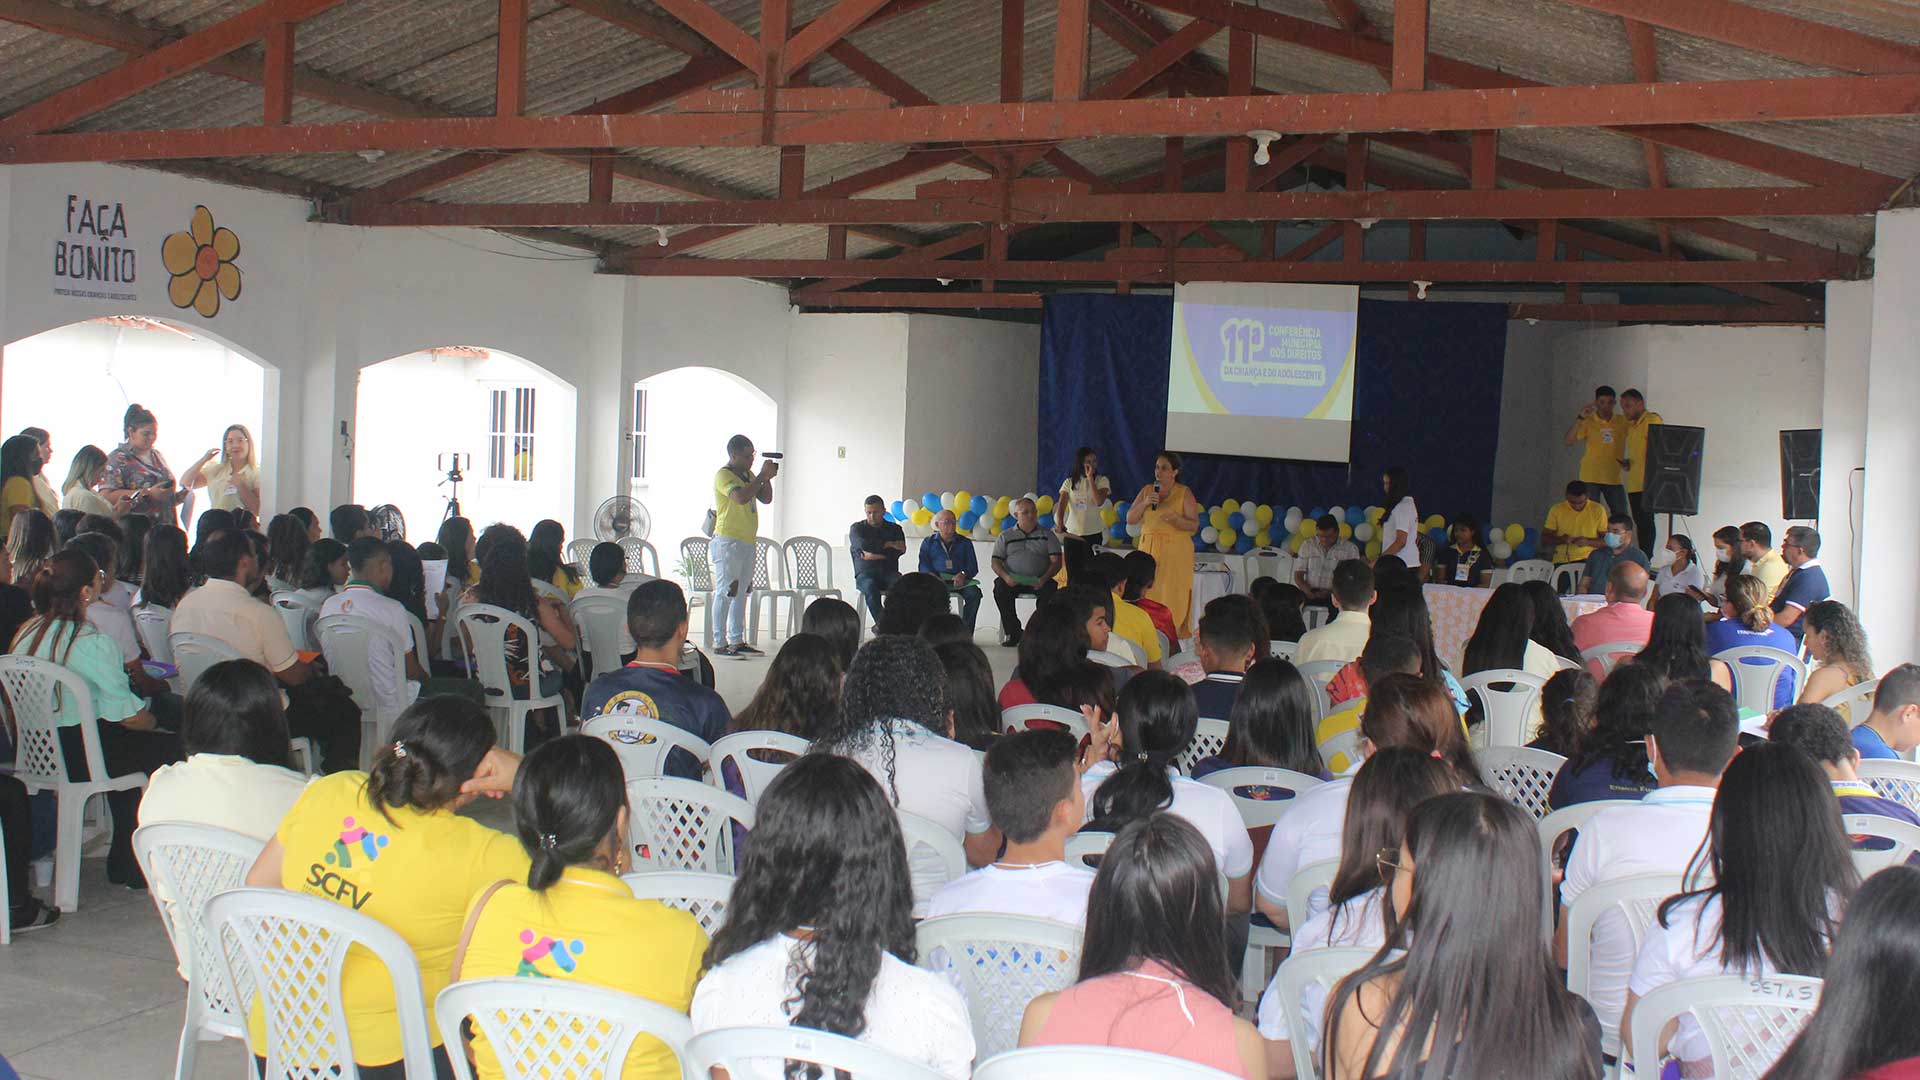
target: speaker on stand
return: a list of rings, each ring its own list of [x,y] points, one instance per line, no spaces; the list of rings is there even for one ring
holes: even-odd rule
[[[1789,520],[1818,520],[1819,514],[1822,429],[1799,429],[1779,431],[1783,517]]]

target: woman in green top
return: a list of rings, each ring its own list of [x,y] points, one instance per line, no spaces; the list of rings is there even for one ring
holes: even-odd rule
[[[76,781],[89,778],[80,722],[98,717],[99,741],[109,776],[148,773],[185,758],[178,735],[158,728],[146,701],[132,692],[118,645],[87,622],[86,608],[109,582],[90,557],[77,549],[67,549],[50,556],[28,584],[36,614],[18,630],[10,652],[51,661],[69,669],[87,685],[92,701],[92,718],[79,713],[70,700],[55,704],[62,750],[69,776]],[[114,825],[107,866],[109,881],[136,889],[147,887],[130,845],[142,792],[136,789],[108,794]]]

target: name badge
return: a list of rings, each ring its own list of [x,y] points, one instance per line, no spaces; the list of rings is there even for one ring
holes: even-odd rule
[[[1471,564],[1466,562],[1461,562],[1457,564],[1455,574],[1455,581],[1464,582],[1468,580],[1471,568]]]

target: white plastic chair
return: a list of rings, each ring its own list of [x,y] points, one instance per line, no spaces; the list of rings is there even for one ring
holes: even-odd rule
[[[1271,657],[1292,661],[1297,649],[1298,643],[1294,641],[1269,641],[1269,653]]]
[[[1632,949],[1628,955],[1635,955],[1662,902],[1684,890],[1682,876],[1678,874],[1642,874],[1607,881],[1584,892],[1569,908],[1567,918],[1567,985],[1570,992],[1586,998],[1591,988],[1593,936],[1595,925],[1607,911],[1615,911],[1624,919],[1632,940]],[[1609,1053],[1618,1055],[1619,1033],[1602,1018],[1602,1046]]]
[[[1090,734],[1084,716],[1076,710],[1044,704],[1015,705],[1001,712],[1001,724],[1006,734],[1029,729],[1031,721],[1038,720],[1051,722],[1062,726],[1078,740],[1085,738]]]
[[[1552,864],[1554,846],[1560,836],[1569,831],[1577,831],[1594,815],[1610,807],[1636,805],[1636,800],[1597,800],[1567,806],[1549,813],[1537,822],[1541,853],[1540,871],[1545,895],[1543,899],[1544,926],[1550,935],[1555,924],[1555,908],[1558,903],[1557,889],[1553,887]]]
[[[216,958],[195,964],[194,956],[215,957],[216,949],[204,918],[203,905],[211,895],[242,887],[247,873],[263,847],[260,841],[231,831],[203,825],[171,822],[141,826],[132,837],[133,851],[150,884],[150,891],[179,966],[189,979],[185,1014],[174,1068],[176,1080],[192,1080],[200,1042],[245,1037],[248,1001],[228,983],[227,965]]]
[[[588,565],[592,553],[598,542],[591,539],[576,539],[567,543],[565,547],[565,557],[569,565],[584,577],[587,573]]]
[[[558,694],[543,696],[539,693],[540,631],[532,622],[507,609],[487,604],[463,604],[456,616],[456,632],[468,662],[468,668],[480,682],[489,708],[506,719],[502,736],[503,747],[516,753],[523,752],[526,718],[532,712],[547,708],[564,709],[564,699]],[[528,667],[527,698],[514,697],[506,650],[506,639],[509,628],[519,628],[527,647],[524,662]]]
[[[1640,652],[1645,646],[1645,642],[1617,641],[1598,644],[1582,650],[1582,658],[1589,662],[1596,662],[1600,665],[1602,676],[1610,673],[1623,657],[1630,658]]]
[[[244,659],[243,655],[222,639],[206,635],[183,632],[169,632],[169,647],[180,676],[180,688],[182,693],[189,691],[203,672],[214,664],[227,660]]]
[[[628,536],[615,541],[621,548],[625,557],[625,567],[629,574],[643,574],[656,579],[662,577],[658,550],[646,539]]]
[[[1850,727],[1857,727],[1869,718],[1880,680],[1876,678],[1862,682],[1830,695],[1819,703],[1838,710],[1845,709],[1842,714],[1847,720]]]
[[[1554,566],[1550,561],[1542,559],[1531,559],[1512,563],[1506,569],[1506,578],[1507,582],[1552,581]]]
[[[1315,604],[1308,604],[1303,611],[1305,628],[1309,631],[1317,629],[1328,624],[1332,619],[1334,613],[1327,607]]]
[[[1323,783],[1319,778],[1287,769],[1260,767],[1238,767],[1219,770],[1200,778],[1199,782],[1226,792],[1233,801],[1247,829],[1273,826],[1291,807],[1293,800],[1299,795]],[[1258,790],[1260,795],[1249,794],[1249,790]]]
[[[1920,814],[1920,764],[1901,760],[1883,759],[1864,759],[1856,768],[1860,779],[1868,784],[1880,796],[1899,803]]]
[[[530,583],[535,593],[538,598],[555,600],[564,607],[569,603],[569,597],[565,590],[555,585],[550,581],[535,579],[530,579]]]
[[[704,639],[705,652],[711,653],[714,649],[715,621],[715,602],[718,591],[716,579],[710,556],[709,538],[695,536],[683,539],[680,544],[681,565],[684,570],[690,601],[697,597],[705,612]]]
[[[434,1015],[457,1080],[474,1080],[464,1047],[463,1023],[471,1018],[476,1038],[484,1038],[507,1080],[543,1080],[550,1077],[618,1077],[636,1040],[651,1038],[664,1044],[676,1057],[682,1057],[692,1032],[689,1016],[656,1002],[602,987],[563,980],[501,977],[460,982],[442,989],[434,1004]]]
[[[924,911],[934,890],[967,874],[967,862],[964,847],[960,839],[934,821],[906,811],[897,811],[907,857],[910,863],[920,850],[931,851],[940,863],[942,876],[939,881],[915,882],[915,912]],[[918,894],[923,887],[927,890],[925,895]]]
[[[1916,850],[1920,850],[1920,827],[1909,822],[1874,814],[1843,814],[1843,823],[1848,834],[1857,839],[1851,856],[1862,878],[1868,877],[1882,869],[1905,862]],[[1864,849],[1858,846],[1857,841],[1859,837],[1872,837],[1890,841],[1892,846],[1882,849]]]
[[[1065,861],[1069,864],[1096,871],[1100,859],[1113,842],[1115,834],[1111,832],[1084,830],[1069,836],[1065,844]]]
[[[1339,859],[1335,858],[1311,863],[1299,868],[1289,880],[1286,900],[1289,928],[1299,928],[1310,918],[1314,894],[1330,888],[1339,866]]]
[[[1293,555],[1277,547],[1268,546],[1254,549],[1247,554],[1244,559],[1249,582],[1263,576],[1273,578],[1280,582],[1289,584],[1293,582],[1295,559]]]
[[[307,597],[291,590],[271,594],[271,605],[280,616],[295,649],[299,651],[313,651],[316,647],[312,641],[309,629],[318,612],[318,607],[312,604]]]
[[[1292,954],[1281,965],[1275,977],[1277,984],[1276,990],[1283,1007],[1291,1010],[1287,1013],[1291,1051],[1299,1080],[1318,1080],[1322,1076],[1318,1058],[1300,1022],[1306,1008],[1305,999],[1310,987],[1318,987],[1316,1029],[1322,1032],[1326,1029],[1325,1010],[1338,983],[1367,963],[1377,951],[1370,948],[1340,947],[1305,951]]]
[[[1585,563],[1572,563],[1554,566],[1548,578],[1550,584],[1556,593],[1562,596],[1580,594],[1581,580],[1585,572]]]
[[[171,609],[151,604],[136,608],[132,616],[139,641],[152,659],[162,663],[173,664],[174,660],[168,637],[172,615]]]
[[[724,922],[726,909],[735,879],[730,875],[692,871],[655,870],[622,875],[622,880],[638,899],[653,899],[694,916],[703,931],[711,937]]]
[[[1107,667],[1119,668],[1145,666],[1132,656],[1125,655],[1109,650],[1089,650],[1086,655],[1088,660]],[[1130,644],[1116,637],[1109,643],[1126,648]]]
[[[1174,766],[1184,775],[1190,775],[1192,767],[1200,760],[1220,753],[1224,748],[1230,733],[1230,723],[1223,719],[1203,717],[1198,720],[1194,734],[1187,747],[1174,758]]]
[[[583,596],[573,600],[568,606],[572,619],[581,632],[578,643],[578,652],[583,678],[589,684],[598,676],[620,669],[621,663],[620,632],[626,621],[626,602],[621,597],[600,595]]]
[[[976,1044],[976,1060],[1015,1048],[1026,1005],[1037,995],[1066,988],[1077,980],[1082,932],[1078,927],[1048,920],[1013,915],[957,914],[922,920],[915,931],[920,967],[945,975],[959,987],[967,1002]]]
[[[400,715],[411,702],[406,696],[405,653],[411,642],[399,639],[389,627],[363,616],[342,614],[322,617],[316,627],[329,672],[346,684],[362,711],[361,767],[368,767],[377,748],[388,745],[393,727]],[[400,696],[382,695],[372,673],[372,654],[375,649],[387,649],[401,690]]]
[[[1658,1037],[1668,1023],[1691,1013],[1709,1045],[1715,1080],[1757,1080],[1770,1069],[1811,1017],[1819,1002],[1823,982],[1815,977],[1774,974],[1763,978],[1729,975],[1680,980],[1657,988],[1639,999],[1632,1017],[1631,1030],[1636,1062],[1631,1075],[1648,1079],[1659,1074],[1658,1062],[1666,1052]]]
[[[1568,759],[1545,750],[1520,746],[1493,746],[1475,752],[1482,776],[1491,787],[1508,801],[1526,811],[1537,821],[1550,813],[1547,796],[1557,774]]]
[[[688,1041],[683,1066],[691,1064],[691,1076],[706,1077],[713,1068],[725,1068],[731,1077],[743,1078],[757,1075],[747,1063],[758,1060],[807,1062],[821,1066],[823,1077],[838,1069],[856,1080],[945,1080],[941,1073],[846,1036],[797,1027],[750,1026],[719,1029],[699,1034]]]
[[[1329,683],[1347,664],[1337,660],[1308,661],[1296,666],[1299,672],[1307,681],[1314,693],[1314,720],[1316,724],[1332,711],[1333,707],[1328,690]]]
[[[228,966],[229,986],[256,988],[262,1000],[266,1045],[257,1047],[247,1035],[249,1054],[266,1058],[265,1077],[278,1078],[357,1075],[346,1006],[342,996],[341,970],[350,948],[366,950],[385,968],[392,983],[405,1072],[410,1076],[433,1077],[434,1065],[420,971],[412,949],[398,933],[375,920],[329,900],[279,889],[239,888],[208,898],[203,918],[211,939],[225,943],[220,956]]]
[[[1362,761],[1360,746],[1362,735],[1360,729],[1356,727],[1337,733],[1318,743],[1318,749],[1322,759],[1331,769],[1335,760],[1344,755],[1348,764],[1340,772],[1347,775],[1353,773]]]
[[[763,605],[769,605],[771,614],[768,623],[770,637],[779,625],[779,601],[786,600],[789,604],[789,626],[797,625],[798,593],[787,585],[785,563],[780,542],[766,537],[757,537],[755,542],[754,563],[751,585],[748,634],[750,642],[758,643],[761,611]]]
[[[751,750],[767,750],[787,753],[797,757],[807,752],[809,744],[800,737],[780,732],[749,730],[727,735],[712,744],[709,780],[716,785],[724,787],[723,765],[731,760],[740,777],[745,799],[754,804],[766,787],[787,763],[763,761],[752,756]]]
[[[147,775],[139,771],[109,778],[101,746],[97,716],[88,684],[71,670],[43,659],[19,655],[0,655],[0,687],[12,709],[18,736],[14,774],[30,792],[53,790],[56,800],[54,900],[63,913],[77,910],[80,865],[85,836],[85,806],[96,796],[145,787]],[[69,715],[83,716],[79,723],[88,781],[71,780],[63,752],[55,708],[62,704]]]
[[[1163,661],[1163,670],[1174,672],[1188,666],[1200,666],[1201,662],[1196,651],[1188,650],[1166,657]]]
[[[620,760],[628,781],[663,775],[668,752],[674,749],[682,750],[694,757],[704,772],[711,757],[712,747],[703,740],[666,721],[634,715],[609,713],[589,718],[581,725],[580,733],[602,739],[612,746]]]
[[[843,598],[841,590],[832,585],[832,547],[824,540],[811,536],[796,536],[787,539],[781,547],[787,585],[796,597],[791,608],[792,618],[789,633],[797,633],[804,608],[813,600],[822,597]]]
[[[735,869],[732,824],[751,831],[754,823],[754,808],[742,799],[703,783],[672,777],[653,776],[628,781],[627,793],[630,816],[629,841],[634,847],[634,865],[637,870],[689,870],[731,875]]]
[[[1806,664],[1794,654],[1768,646],[1740,646],[1715,653],[1713,658],[1725,661],[1731,670],[1734,686],[1734,695],[1740,708],[1765,714],[1773,711],[1777,682],[1787,672],[1794,674],[1794,687],[1805,688],[1808,672]]]
[[[1535,715],[1545,679],[1517,669],[1488,669],[1461,679],[1461,686],[1469,696],[1478,695],[1484,719],[1469,733],[1473,747],[1521,747],[1530,739],[1526,729]]]
[[[985,1061],[972,1072],[972,1080],[1109,1080],[1119,1076],[1131,1080],[1223,1080],[1234,1075],[1183,1059],[1136,1050],[1099,1046],[1057,1045],[1029,1047],[1000,1053]]]

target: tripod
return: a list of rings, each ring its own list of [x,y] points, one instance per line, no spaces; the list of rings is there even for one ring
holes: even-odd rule
[[[463,516],[458,499],[458,486],[464,479],[462,472],[463,465],[470,467],[470,458],[468,454],[457,452],[442,453],[437,459],[436,468],[443,468],[447,471],[445,477],[438,486],[451,486],[451,491],[447,499],[442,519],[443,523],[451,518]]]

